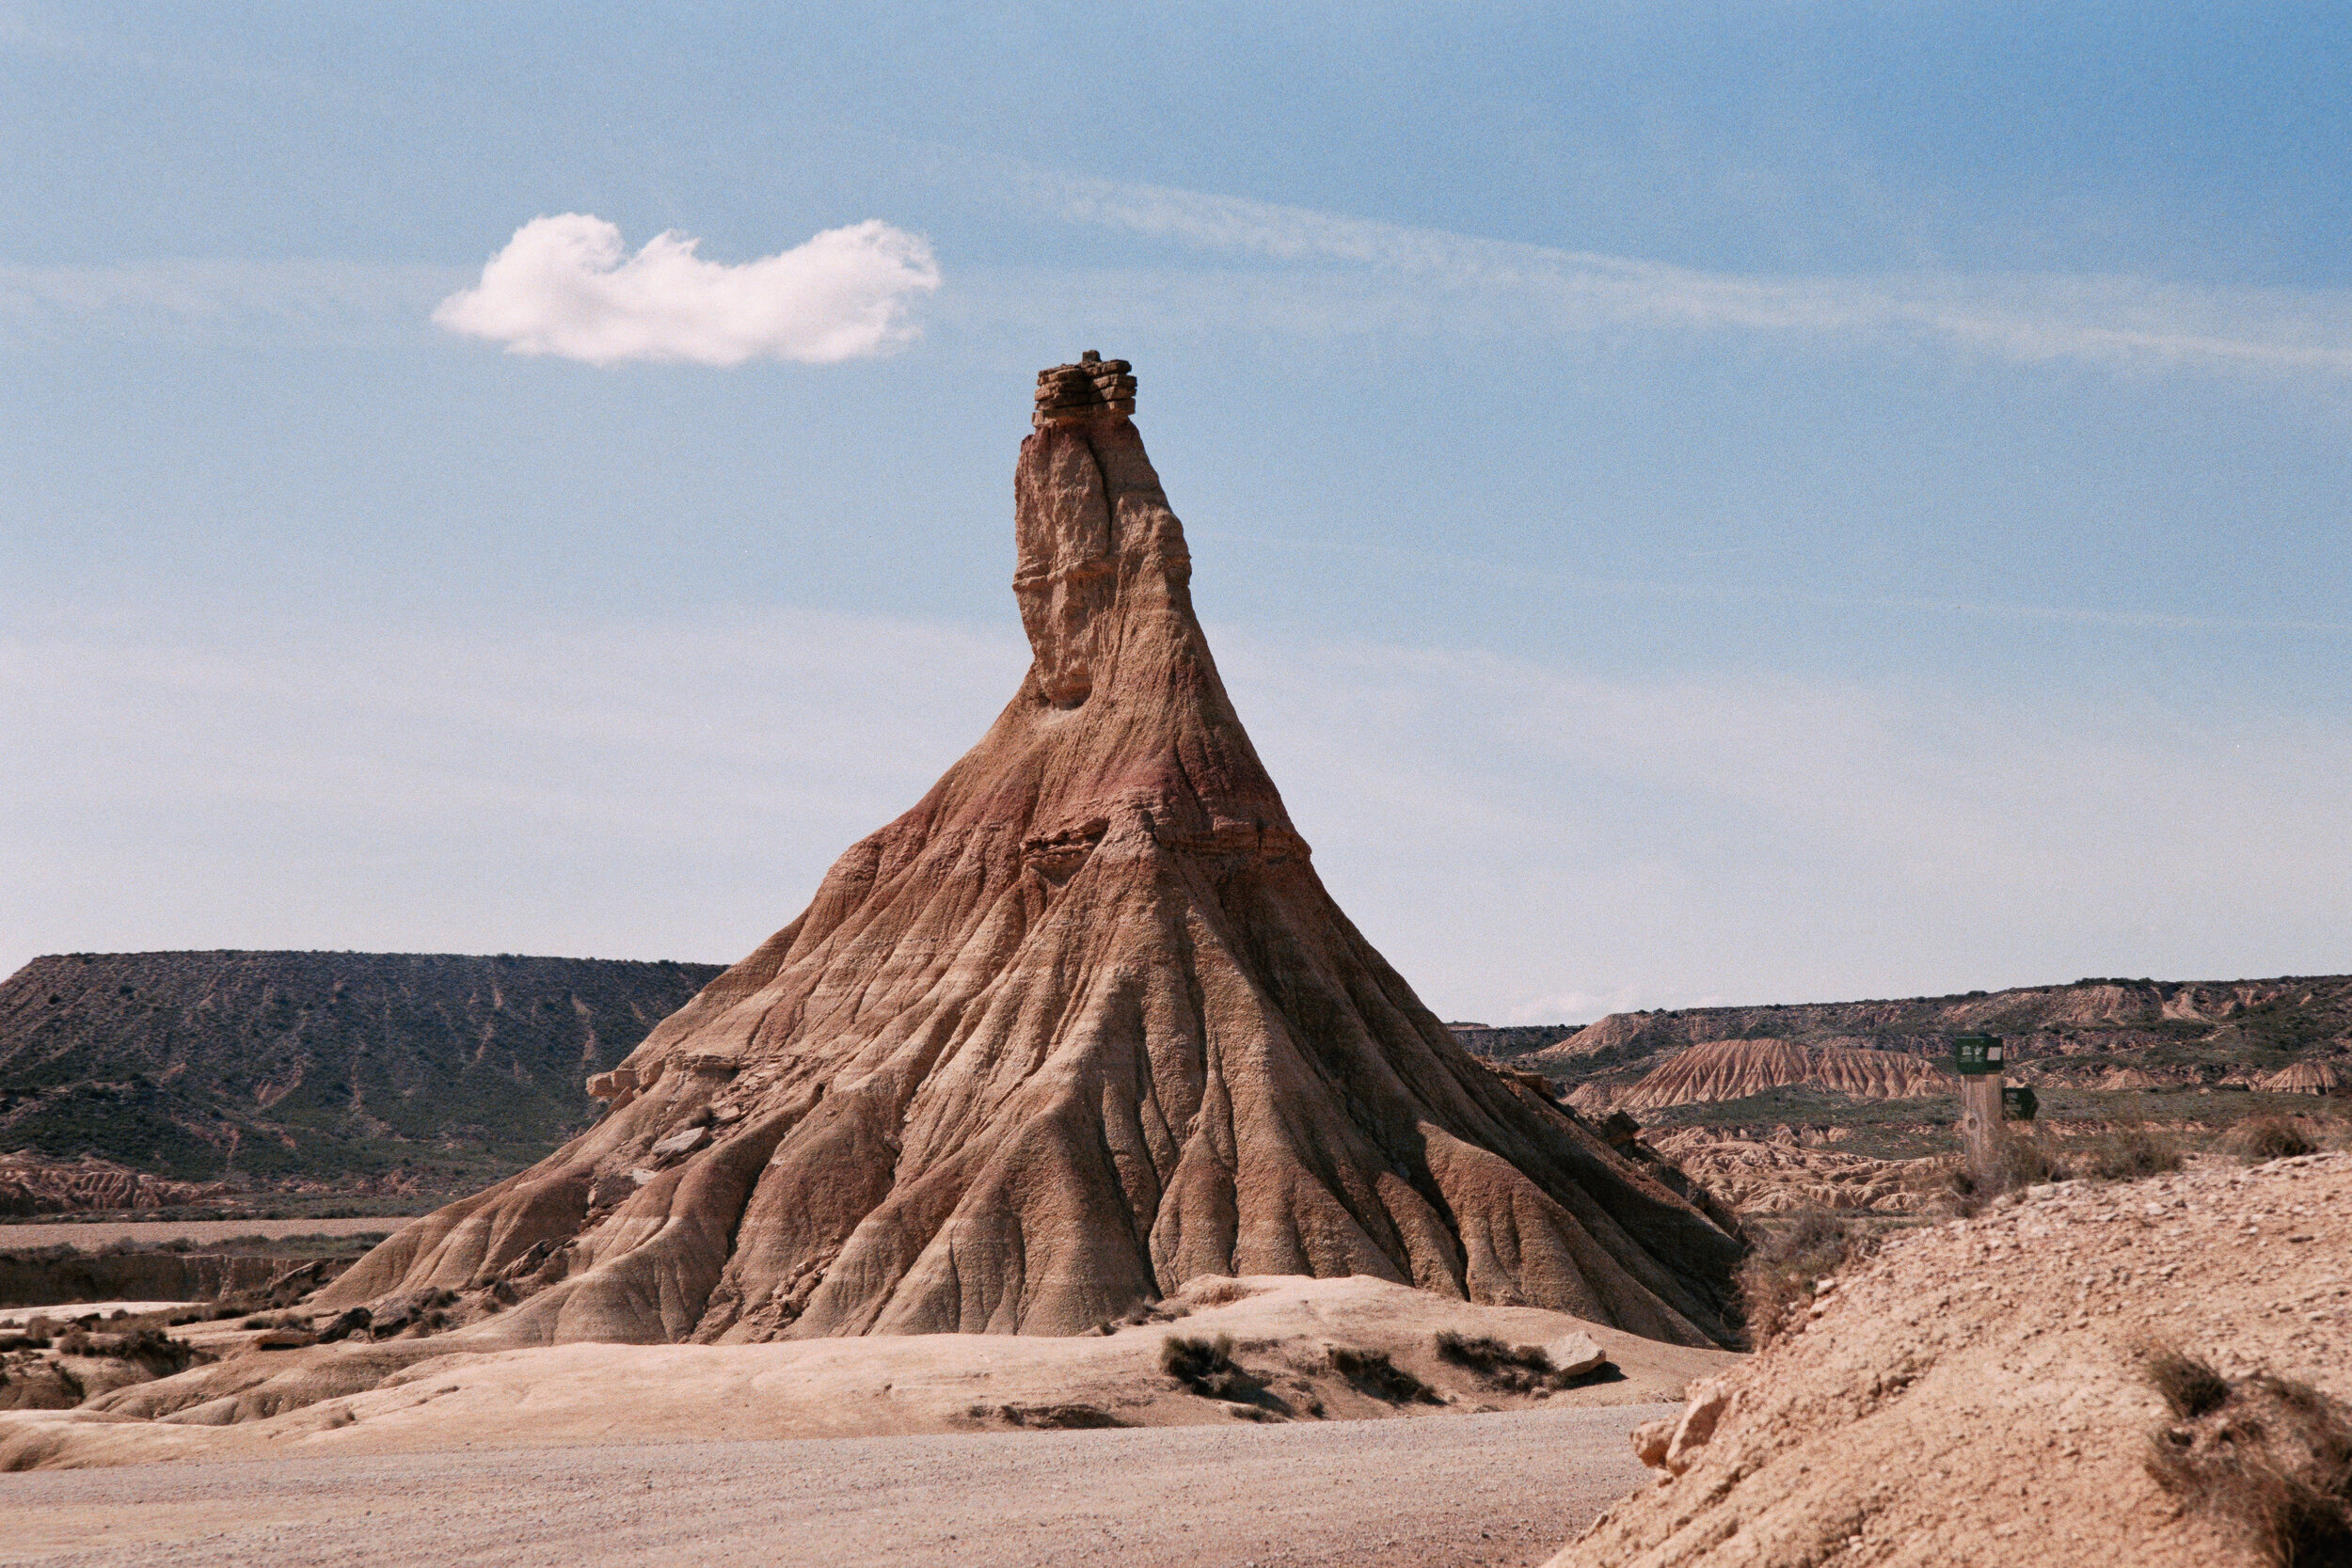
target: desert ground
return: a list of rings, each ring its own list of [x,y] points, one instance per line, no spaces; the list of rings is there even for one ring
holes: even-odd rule
[[[1740,1364],[1732,1353],[1666,1345],[1542,1309],[1479,1307],[1377,1280],[1268,1276],[1202,1282],[1146,1322],[1079,1337],[930,1335],[707,1345],[567,1344],[536,1350],[465,1350],[463,1335],[269,1352],[234,1321],[177,1330],[223,1359],[99,1398],[84,1409],[0,1413],[0,1507],[10,1518],[0,1562],[386,1561],[622,1562],[1493,1564],[1538,1562],[1644,1479],[1628,1433],[1676,1410],[1686,1388]],[[1436,1352],[1443,1329],[1519,1343],[1593,1342],[1610,1360],[1573,1386],[1516,1391]],[[1229,1337],[1232,1360],[1263,1386],[1195,1391],[1162,1370],[1163,1340]],[[1428,1391],[1401,1397],[1334,1370],[1332,1345],[1373,1353]]]
[[[1979,1213],[1912,1229],[1823,1285],[1788,1331],[1724,1378],[1702,1386],[1674,1422],[1645,1436],[1658,1477],[1558,1557],[1554,1568],[1782,1568],[1825,1563],[1935,1568],[1956,1562],[2028,1561],[2052,1568],[2203,1568],[2203,1564],[2342,1563],[2352,1550],[2352,1155],[2328,1151],[2250,1166],[2217,1159],[2137,1182],[2060,1181],[2004,1196]],[[2287,1477],[2307,1505],[2312,1537],[2286,1558],[2245,1506],[2277,1499],[2249,1481]],[[2209,1369],[2213,1399],[2185,1406],[2152,1369],[2169,1352]],[[2165,1485],[2156,1460],[2201,1467],[2202,1481]]]
[[[0,1508],[9,1515],[0,1562],[54,1564],[581,1563],[802,1562],[1145,1568],[1149,1565],[1535,1564],[1643,1477],[1625,1433],[1663,1407],[1626,1405],[1402,1421],[770,1442],[685,1442],[151,1465],[0,1477]]]
[[[274,1350],[233,1320],[175,1330],[217,1358],[173,1376],[121,1386],[75,1408],[0,1412],[0,1469],[72,1468],[172,1460],[211,1461],[642,1443],[966,1434],[1045,1427],[1312,1425],[1358,1420],[1426,1422],[1502,1409],[1612,1407],[1678,1401],[1692,1381],[1721,1374],[1741,1359],[1730,1352],[1666,1345],[1542,1309],[1478,1307],[1368,1277],[1261,1276],[1193,1282],[1150,1321],[1088,1336],[866,1336],[731,1345],[573,1343],[516,1350],[462,1333]],[[1436,1337],[1446,1330],[1524,1346],[1561,1345],[1584,1336],[1609,1363],[1569,1387],[1514,1390],[1492,1372],[1444,1359]],[[1161,1366],[1169,1337],[1227,1340],[1247,1383],[1212,1392],[1186,1386]],[[1333,1349],[1375,1356],[1406,1379],[1405,1393],[1339,1369]]]

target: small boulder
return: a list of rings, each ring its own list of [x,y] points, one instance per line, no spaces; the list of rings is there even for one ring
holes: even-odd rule
[[[1543,1347],[1556,1374],[1562,1377],[1573,1378],[1594,1371],[1607,1362],[1606,1353],[1589,1333],[1577,1331]]]
[[[280,1327],[262,1331],[252,1342],[254,1350],[274,1351],[305,1348],[320,1342],[320,1336],[308,1329],[293,1327]]]
[[[334,1342],[369,1329],[373,1321],[369,1307],[361,1306],[352,1307],[334,1319],[319,1334],[320,1342]]]
[[[1666,1467],[1666,1458],[1677,1421],[1675,1418],[1663,1418],[1638,1425],[1630,1434],[1632,1446],[1639,1461],[1647,1467],[1662,1469]]]
[[[698,1125],[673,1132],[651,1145],[650,1154],[657,1159],[667,1160],[691,1153],[708,1140],[711,1134],[708,1126]]]
[[[1700,1449],[1710,1441],[1721,1421],[1733,1406],[1735,1396],[1720,1380],[1710,1380],[1693,1386],[1687,1405],[1676,1424],[1663,1458],[1664,1467],[1677,1477],[1690,1467]]]

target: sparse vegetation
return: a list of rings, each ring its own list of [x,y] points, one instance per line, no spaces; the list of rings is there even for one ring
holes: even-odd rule
[[[2274,1159],[2296,1157],[2316,1152],[2319,1147],[2296,1119],[2280,1116],[2254,1116],[2240,1122],[2234,1127],[2226,1142],[2231,1151],[2250,1163],[2261,1163]]]
[[[1436,1348],[1440,1359],[1474,1371],[1486,1381],[1510,1392],[1524,1393],[1562,1389],[1587,1383],[1608,1381],[1623,1375],[1608,1361],[1573,1377],[1555,1365],[1549,1354],[1540,1346],[1512,1345],[1490,1337],[1466,1335],[1447,1329],[1436,1335]]]
[[[2230,1391],[2228,1382],[2209,1362],[2171,1347],[2160,1347],[2149,1353],[2142,1374],[2177,1418],[2197,1419],[2220,1407],[2227,1401]]]
[[[156,1327],[142,1327],[123,1333],[95,1333],[77,1327],[55,1338],[55,1350],[61,1355],[113,1358],[137,1363],[159,1376],[181,1371],[199,1359],[209,1359],[186,1341],[171,1338]]]
[[[1262,1391],[1264,1383],[1233,1362],[1232,1336],[1220,1333],[1213,1338],[1170,1336],[1161,1341],[1160,1361],[1163,1370],[1198,1395],[1228,1401],[1246,1402]]]
[[[1441,1402],[1439,1396],[1414,1374],[1394,1365],[1388,1353],[1334,1344],[1327,1347],[1327,1357],[1334,1370],[1362,1390],[1390,1402]]]
[[[1737,1280],[1749,1344],[1759,1351],[1769,1345],[1813,1298],[1820,1281],[1835,1276],[1841,1269],[1875,1250],[1875,1238],[1860,1227],[1835,1215],[1816,1212],[1801,1215],[1795,1221],[1767,1232],[1740,1267]]]
[[[2154,1481],[2185,1505],[2217,1518],[2275,1568],[2323,1568],[2352,1563],[2352,1410],[2306,1383],[2262,1374],[2240,1380],[2225,1380],[2208,1362],[2176,1351],[2161,1349],[2149,1356],[2142,1373],[2178,1419],[2155,1433],[2147,1468]]]
[[[2147,1126],[2127,1124],[2095,1135],[2068,1150],[2066,1163],[2071,1175],[2102,1180],[2137,1180],[2183,1168],[2184,1152],[2178,1138]]]
[[[1081,1430],[1124,1428],[1133,1424],[1097,1406],[1081,1403],[1026,1404],[1008,1403],[994,1407],[993,1415],[1011,1425],[1037,1430]],[[987,1412],[987,1406],[975,1406],[971,1413],[978,1417]]]

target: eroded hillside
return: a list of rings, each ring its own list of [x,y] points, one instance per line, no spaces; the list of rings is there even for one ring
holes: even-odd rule
[[[39,958],[0,985],[0,1149],[29,1151],[20,1185],[48,1207],[143,1207],[135,1186],[40,1178],[39,1164],[93,1157],[169,1180],[359,1190],[405,1182],[433,1191],[526,1164],[592,1120],[596,1107],[581,1087],[585,1075],[612,1066],[719,972],[717,966],[540,958],[296,952],[167,952]]]

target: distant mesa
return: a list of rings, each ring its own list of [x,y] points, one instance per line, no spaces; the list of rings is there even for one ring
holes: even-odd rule
[[[1042,372],[1014,474],[1015,594],[1034,663],[991,730],[910,811],[844,853],[803,913],[590,1083],[611,1107],[601,1123],[530,1170],[411,1224],[322,1294],[322,1305],[354,1306],[422,1290],[452,1290],[494,1313],[459,1332],[479,1343],[736,1341],[876,1333],[1079,1333],[1210,1275],[1370,1275],[1478,1304],[1543,1306],[1680,1345],[1728,1344],[1739,1236],[1549,1098],[1539,1079],[1474,1061],[1333,904],[1230,701],[1190,602],[1188,545],[1135,428],[1132,368],[1092,353]]]

